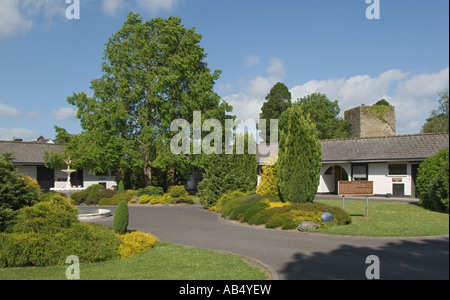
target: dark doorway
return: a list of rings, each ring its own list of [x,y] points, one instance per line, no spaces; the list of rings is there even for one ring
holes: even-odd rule
[[[52,169],[49,169],[43,166],[38,166],[37,169],[37,181],[41,188],[45,192],[49,192],[51,188],[55,187],[54,186],[54,173]]]
[[[405,195],[405,184],[393,184],[393,196],[396,197],[404,197]]]
[[[77,172],[72,173],[71,176],[71,183],[73,187],[79,187],[77,186],[83,187],[84,183],[83,174],[83,170],[77,170]]]

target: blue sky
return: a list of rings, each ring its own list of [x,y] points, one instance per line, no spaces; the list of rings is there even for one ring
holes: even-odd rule
[[[80,0],[80,20],[66,19],[66,10],[69,5],[63,0],[0,0],[0,140],[11,140],[14,136],[29,141],[41,136],[53,139],[55,125],[65,128],[72,133],[80,132],[79,122],[74,118],[75,108],[66,103],[66,98],[76,92],[90,93],[90,81],[101,76],[101,66],[104,46],[110,36],[120,29],[130,10],[141,14],[144,21],[156,17],[180,16],[185,27],[194,27],[203,37],[201,44],[208,54],[207,61],[211,70],[222,69],[222,76],[216,83],[215,90],[223,99],[232,104],[238,117],[257,119],[265,97],[275,83],[283,81],[291,91],[294,100],[315,92],[325,93],[330,100],[338,100],[342,111],[364,104],[369,105],[384,97],[396,107],[398,134],[417,134],[431,111],[437,107],[437,93],[449,87],[449,0],[380,0],[380,19],[368,20],[366,10],[371,4],[363,0],[221,0]]]

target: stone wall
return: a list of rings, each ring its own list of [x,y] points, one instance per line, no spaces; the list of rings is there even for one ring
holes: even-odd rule
[[[396,125],[395,108],[392,106],[361,106],[349,110],[344,113],[345,120],[349,121],[352,125],[353,134],[350,137],[373,137],[396,136]]]

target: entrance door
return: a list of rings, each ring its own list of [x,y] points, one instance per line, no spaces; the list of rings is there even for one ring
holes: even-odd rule
[[[405,195],[405,184],[393,184],[393,196],[396,197],[404,197]]]
[[[37,181],[41,188],[42,189],[46,192],[50,191],[50,188],[54,187],[54,173],[52,169],[49,169],[43,166],[38,166],[37,169]]]

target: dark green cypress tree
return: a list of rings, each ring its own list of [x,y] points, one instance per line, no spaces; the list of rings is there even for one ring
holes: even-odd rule
[[[113,222],[113,226],[114,232],[120,234],[124,234],[127,232],[127,228],[129,223],[129,213],[128,208],[127,201],[124,200],[120,202],[119,203],[114,214]]]
[[[284,201],[295,203],[311,202],[314,200],[320,180],[321,156],[321,145],[318,136],[318,132],[315,125],[310,119],[309,115],[305,116],[300,106],[294,106],[291,110],[288,123],[288,131],[281,134],[278,164],[278,177],[279,181],[280,195]]]

